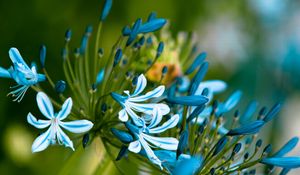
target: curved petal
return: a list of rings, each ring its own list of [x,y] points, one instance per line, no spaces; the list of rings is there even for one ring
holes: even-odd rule
[[[232,109],[237,105],[241,98],[242,94],[242,92],[240,91],[235,91],[224,103],[224,108],[227,112],[228,111]]]
[[[47,127],[51,124],[50,120],[37,120],[30,112],[27,116],[27,122],[33,126],[39,129],[42,129]]]
[[[126,106],[125,105],[125,109],[126,111],[129,115],[133,121],[135,125],[140,126],[138,127],[143,127],[145,123],[144,120],[139,117],[136,113],[132,111],[130,107]]]
[[[163,115],[162,115],[160,110],[156,107],[155,107],[153,111],[152,119],[150,124],[149,124],[148,128],[152,128],[156,126],[161,122],[162,118]]]
[[[17,48],[11,47],[13,48],[10,48],[9,52],[9,56],[11,60],[13,63],[14,64],[21,64],[25,67],[24,68],[31,70],[30,69],[23,59]]]
[[[153,90],[148,92],[144,95],[143,95],[136,97],[132,97],[128,99],[129,101],[134,102],[138,102],[145,101],[151,98],[155,98],[159,97],[163,94],[165,90],[165,86],[160,86],[158,87]]]
[[[129,150],[132,152],[137,153],[139,153],[141,150],[141,145],[139,141],[140,140],[136,140],[136,141],[130,143],[128,149]]]
[[[134,96],[139,95],[145,88],[147,84],[147,81],[144,75],[142,73],[138,78],[136,88],[133,94],[131,95]]]
[[[136,111],[144,113],[150,115],[152,115],[152,111],[154,107],[156,104],[151,103],[145,104],[147,103],[142,104],[129,102],[126,102],[126,106],[130,107],[131,108]]]
[[[52,127],[50,127],[46,132],[37,137],[34,141],[32,145],[32,150],[33,154],[35,152],[39,152],[45,150],[50,144],[50,138],[49,138],[51,134],[51,131]]]
[[[174,138],[170,137],[155,137],[144,134],[141,135],[146,139],[144,140],[146,140],[151,143],[157,147],[168,150],[177,150],[178,144],[178,140]]]
[[[157,105],[156,103],[156,107],[158,107],[158,108],[161,112],[162,115],[165,115],[169,113],[170,111],[170,109],[168,105],[162,103],[158,103]]]
[[[61,129],[61,128],[58,127],[57,132],[57,138],[59,142],[59,144],[61,144],[65,146],[66,147],[70,147],[73,151],[75,150],[73,146],[73,143],[70,139]]]
[[[200,95],[201,95],[202,92],[204,88],[208,88],[212,93],[219,93],[225,90],[226,90],[227,86],[227,85],[224,81],[218,80],[207,80],[209,81],[205,81],[201,82],[195,94]]]
[[[93,127],[93,123],[87,120],[75,120],[77,121],[63,122],[61,121],[59,124],[60,126],[69,131],[73,133],[83,133],[88,131]]]
[[[179,115],[177,114],[172,117],[166,122],[162,125],[158,127],[150,129],[149,128],[149,133],[161,133],[167,130],[168,129],[175,127],[178,124],[179,120]]]
[[[140,143],[144,149],[149,160],[153,163],[160,166],[161,169],[163,169],[162,165],[161,164],[161,159],[160,161],[156,155],[155,155],[153,151],[147,143],[143,138],[144,137],[139,136]]]
[[[1,67],[0,68],[0,77],[7,78],[11,78],[11,75],[8,70]]]
[[[123,110],[119,111],[118,116],[119,114],[119,119],[123,122],[124,122],[128,121],[128,117],[127,113],[125,109],[121,109]]]
[[[64,103],[62,106],[61,110],[60,111],[57,115],[57,117],[59,120],[63,120],[70,114],[72,107],[73,103],[71,98],[68,98]]]
[[[42,114],[49,119],[52,119],[54,116],[54,112],[52,104],[50,100],[45,93],[41,92],[40,91],[37,95],[36,99],[37,101],[38,106]]]

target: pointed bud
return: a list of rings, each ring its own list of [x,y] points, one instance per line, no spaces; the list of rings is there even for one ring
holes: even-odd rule
[[[216,146],[214,150],[213,155],[214,156],[221,152],[225,146],[227,142],[227,138],[228,137],[224,136],[216,143]]]
[[[159,58],[162,53],[164,49],[164,43],[162,42],[160,42],[158,46],[157,51],[156,58]]]
[[[66,88],[66,82],[62,80],[61,80],[57,81],[57,82],[55,86],[55,91],[60,94],[64,92]]]
[[[116,161],[118,161],[122,159],[123,157],[127,155],[128,150],[127,146],[123,145],[122,146],[119,153],[118,154],[118,155],[116,159]]]
[[[133,137],[128,133],[124,131],[119,130],[114,128],[112,128],[111,131],[121,142],[125,143],[129,143],[133,141]]]
[[[72,33],[71,29],[68,29],[65,33],[65,41],[68,42],[71,40]]]
[[[105,0],[104,4],[100,18],[101,21],[104,21],[107,17],[111,9],[113,1],[111,0]]]
[[[105,72],[105,69],[101,69],[98,73],[96,79],[96,86],[97,86],[103,81]]]
[[[188,145],[188,139],[189,135],[188,130],[185,130],[181,133],[177,149],[176,156],[177,161],[179,157],[183,152],[185,148],[186,149]]]
[[[118,64],[122,57],[122,51],[119,47],[119,49],[117,49],[114,59],[113,67],[114,67]]]
[[[40,48],[40,62],[43,69],[45,66],[46,53],[46,49],[45,45],[42,45]]]
[[[89,141],[89,134],[87,133],[85,134],[84,135],[82,141],[82,145],[84,149],[87,145]]]

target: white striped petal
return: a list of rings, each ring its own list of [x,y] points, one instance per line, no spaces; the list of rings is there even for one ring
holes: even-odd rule
[[[23,65],[25,69],[30,70],[30,69],[22,57],[17,48],[10,48],[9,52],[9,56],[10,58],[14,65],[15,64],[21,64]]]
[[[145,101],[151,98],[155,98],[159,97],[163,94],[165,90],[165,86],[160,86],[158,87],[153,90],[148,92],[144,95],[143,95],[136,97],[132,97],[128,99],[129,101],[134,102],[138,102]]]
[[[64,122],[60,121],[59,125],[65,129],[73,133],[83,133],[88,131],[93,127],[93,123],[87,120],[75,120],[77,121]]]
[[[58,127],[57,130],[57,137],[59,144],[61,144],[65,146],[66,147],[70,147],[73,151],[75,150],[73,146],[73,143],[68,136],[64,133],[60,127]]]
[[[63,120],[70,114],[72,107],[73,103],[71,98],[68,98],[64,103],[62,106],[62,107],[60,111],[57,115],[57,118],[61,119],[59,120]]]
[[[161,164],[161,160],[159,159],[158,158],[154,153],[153,151],[147,143],[143,138],[144,137],[139,136],[140,143],[144,149],[149,160],[153,163],[159,166],[160,166],[161,169],[163,169],[162,165]]]
[[[137,153],[139,153],[141,150],[141,145],[139,141],[140,140],[136,140],[136,141],[130,143],[128,149],[129,150],[132,152]]]
[[[139,95],[145,88],[147,84],[147,81],[144,75],[142,73],[138,78],[136,88],[133,94],[131,95],[134,96]]]
[[[119,114],[119,119],[123,122],[124,122],[128,121],[128,117],[127,113],[125,109],[121,109],[123,110],[119,111],[118,116]]]
[[[50,145],[51,137],[50,139],[52,127],[48,127],[50,128],[44,133],[37,137],[34,141],[32,145],[32,150],[33,154],[35,152],[39,152],[44,150]]]
[[[158,127],[150,129],[149,128],[149,133],[155,134],[156,133],[161,133],[167,130],[168,129],[175,127],[178,124],[179,120],[179,115],[177,114],[172,117],[166,122],[162,125]]]
[[[142,133],[141,135],[145,138],[144,139],[156,146],[156,147],[168,150],[177,150],[178,142],[178,140],[174,138],[168,137],[155,137],[147,135]]]
[[[30,112],[27,116],[27,122],[33,126],[39,129],[42,129],[48,127],[50,124],[51,123],[50,120],[37,120]]]
[[[131,110],[131,108],[125,105],[125,109],[126,111],[129,115],[133,121],[135,125],[139,126],[140,127],[144,126],[145,123],[144,120],[139,117],[135,112]]]
[[[160,110],[156,107],[153,109],[153,113],[151,122],[148,126],[148,128],[152,128],[156,126],[161,122],[163,115],[162,115]]]
[[[37,95],[36,99],[37,101],[38,106],[42,114],[49,119],[52,119],[54,116],[54,110],[52,104],[50,100],[45,93],[41,92],[40,91]]]

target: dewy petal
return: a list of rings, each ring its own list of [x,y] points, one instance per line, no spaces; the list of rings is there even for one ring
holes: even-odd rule
[[[68,98],[64,103],[62,106],[61,110],[60,111],[57,115],[57,117],[59,120],[63,120],[70,114],[72,107],[73,103],[71,98]]]
[[[51,124],[50,120],[37,120],[30,112],[27,116],[27,122],[33,126],[39,129],[42,129],[47,127]]]
[[[60,127],[57,127],[57,138],[60,144],[62,144],[66,146],[66,147],[70,147],[73,151],[75,150],[73,146],[73,143],[68,136],[64,133]]]
[[[168,129],[175,127],[178,124],[179,120],[179,115],[177,114],[172,117],[166,122],[162,125],[158,127],[150,129],[149,128],[149,133],[153,133],[151,134],[157,133],[161,133],[167,130]]]
[[[121,109],[123,110],[119,111],[118,116],[119,114],[119,119],[123,122],[124,122],[128,121],[128,117],[127,113],[125,109]]]
[[[156,126],[161,122],[162,118],[163,115],[162,115],[160,110],[156,107],[155,107],[153,111],[152,119],[150,124],[149,124],[148,128],[152,128]]]
[[[158,87],[153,90],[148,92],[144,95],[143,95],[136,97],[132,97],[128,99],[129,101],[134,102],[140,102],[145,101],[151,98],[155,98],[159,97],[163,94],[165,90],[165,86],[160,86]]]
[[[21,64],[23,65],[25,69],[30,70],[30,69],[25,62],[19,52],[17,48],[10,48],[9,52],[9,56],[11,60],[13,63],[14,64]]]
[[[69,131],[75,133],[83,133],[88,131],[93,127],[93,123],[87,120],[75,120],[77,121],[63,122],[61,121],[59,124],[60,126]]]
[[[142,73],[138,78],[136,88],[133,94],[131,95],[134,96],[139,95],[145,88],[147,84],[147,81],[144,75]]]
[[[39,152],[45,150],[50,144],[50,139],[52,127],[50,127],[47,131],[36,138],[32,145],[32,150],[33,154],[35,152]]]
[[[49,119],[52,119],[54,117],[54,113],[52,104],[50,100],[45,93],[41,92],[40,91],[37,95],[36,99],[37,101],[38,106],[43,115]]]
[[[174,138],[170,137],[155,137],[147,135],[142,133],[142,135],[145,139],[146,140],[151,143],[157,147],[168,150],[177,150],[178,144],[178,140]]]
[[[130,143],[128,149],[129,150],[132,152],[137,153],[139,153],[141,150],[141,145],[139,141],[140,140],[136,140],[136,141]]]

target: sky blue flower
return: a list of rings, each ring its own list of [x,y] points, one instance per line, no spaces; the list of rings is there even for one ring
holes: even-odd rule
[[[140,153],[142,149],[144,150],[146,155],[151,162],[161,167],[162,169],[162,164],[161,160],[157,157],[151,148],[151,147],[160,148],[166,150],[176,150],[178,145],[178,141],[176,138],[168,137],[155,137],[150,135],[153,134],[158,134],[163,132],[171,128],[175,127],[178,123],[179,119],[179,115],[176,114],[160,126],[157,125],[162,121],[162,116],[160,113],[161,111],[157,108],[156,107],[153,111],[153,117],[151,121],[147,126],[143,128],[139,128],[135,126],[128,122],[127,121],[126,126],[129,130],[135,137],[136,140],[130,143],[128,149],[130,151],[136,153]]]
[[[124,108],[119,112],[119,119],[124,122],[128,121],[129,117],[127,116],[130,116],[133,121],[137,126],[141,127],[145,125],[144,119],[143,121],[140,116],[135,113],[138,112],[143,114],[146,114],[146,116],[151,116],[153,113],[153,109],[156,108],[159,110],[161,115],[165,115],[169,113],[170,112],[170,108],[166,104],[160,103],[140,103],[151,99],[154,98],[161,97],[164,92],[165,88],[164,86],[160,86],[151,91],[148,92],[144,95],[140,95],[145,88],[147,84],[147,80],[143,74],[142,74],[138,77],[136,87],[133,93],[132,94],[127,90],[123,92],[128,95],[127,96],[123,96],[116,93],[111,93],[112,97]]]
[[[65,147],[69,147],[74,151],[73,143],[70,139],[64,132],[61,127],[73,133],[83,133],[89,131],[93,127],[93,123],[87,120],[80,120],[65,122],[61,121],[67,118],[71,111],[73,103],[71,98],[67,99],[62,106],[62,109],[58,113],[54,113],[54,109],[50,100],[45,93],[39,92],[36,98],[38,106],[41,112],[45,117],[50,120],[39,120],[34,117],[31,113],[28,114],[27,119],[28,123],[39,129],[43,129],[49,126],[46,132],[43,133],[34,140],[32,147],[32,152],[39,152],[45,150],[49,146],[57,143],[60,145],[64,145]]]
[[[15,89],[8,94],[16,98],[13,100],[16,101],[20,102],[24,96],[29,87],[47,79],[46,78],[43,74],[39,74],[38,75],[36,66],[33,63],[31,68],[26,64],[19,52],[16,48],[11,48],[9,51],[9,56],[13,64],[9,69],[5,69],[1,67],[0,68],[0,77],[7,78],[11,78],[15,80],[18,85],[11,87]]]

